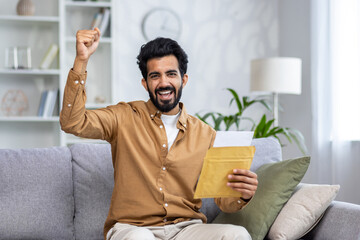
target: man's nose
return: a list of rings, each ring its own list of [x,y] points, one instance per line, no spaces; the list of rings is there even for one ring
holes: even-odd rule
[[[163,86],[168,86],[169,84],[169,79],[166,75],[166,74],[162,75],[161,74],[160,80],[160,84],[158,85]]]

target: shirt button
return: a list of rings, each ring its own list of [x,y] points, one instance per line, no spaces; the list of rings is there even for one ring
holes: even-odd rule
[[[161,169],[165,171],[166,169],[166,167],[161,167],[163,168]]]
[[[188,125],[184,124],[184,128],[185,127]]]
[[[241,200],[236,201],[240,204],[241,204]]]
[[[168,203],[165,203],[164,206],[167,207],[168,207]]]
[[[66,106],[70,107],[73,105],[69,104]]]
[[[159,190],[162,191],[162,188],[160,186]]]
[[[161,145],[165,148],[166,148],[166,144]]]
[[[167,219],[165,218],[164,217],[163,222],[167,222]]]
[[[81,84],[84,84],[85,83],[83,79],[81,82]]]
[[[161,130],[163,127],[163,125],[160,125]]]
[[[80,82],[77,80],[73,83],[78,84]]]
[[[149,116],[152,118],[155,116],[152,114]]]

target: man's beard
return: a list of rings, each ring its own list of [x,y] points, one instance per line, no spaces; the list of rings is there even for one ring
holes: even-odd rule
[[[148,91],[149,92],[149,96],[152,102],[156,107],[156,108],[162,112],[168,112],[175,108],[179,102],[181,98],[182,92],[182,83],[177,93],[175,89],[175,88],[170,86],[168,87],[163,88],[159,88],[155,90],[155,97],[154,94],[152,92]],[[157,92],[160,91],[167,91],[165,90],[169,90],[173,92],[174,94],[175,101],[172,103],[171,102],[172,99],[164,101],[159,100],[157,97]]]

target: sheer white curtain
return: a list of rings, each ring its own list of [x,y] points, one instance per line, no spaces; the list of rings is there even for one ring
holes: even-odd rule
[[[312,79],[313,125],[313,159],[316,169],[318,182],[330,184],[340,184],[341,188],[337,199],[360,204],[360,0],[318,0],[312,2]]]

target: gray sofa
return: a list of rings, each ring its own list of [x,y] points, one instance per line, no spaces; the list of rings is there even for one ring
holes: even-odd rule
[[[103,224],[107,215],[113,184],[113,173],[110,146],[106,144],[76,144],[69,147],[60,147],[29,149],[0,149],[0,239],[102,239]],[[360,206],[343,202],[333,201],[320,222],[304,239],[352,239],[360,239]],[[280,161],[282,157],[280,145],[272,138],[253,139],[256,150],[251,170],[255,170],[264,163]],[[211,199],[205,199],[201,211],[205,213],[210,223],[220,211]]]

